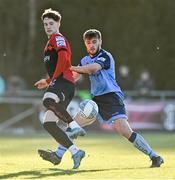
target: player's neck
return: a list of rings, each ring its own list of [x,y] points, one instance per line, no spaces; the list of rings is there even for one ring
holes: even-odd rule
[[[53,36],[57,34],[61,34],[58,29],[56,32],[50,35],[48,35],[48,39],[49,39]]]
[[[93,58],[97,56],[100,52],[101,50],[101,48],[99,48],[95,54],[89,54],[90,57]]]

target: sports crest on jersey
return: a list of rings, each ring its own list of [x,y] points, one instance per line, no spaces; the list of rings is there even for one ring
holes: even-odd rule
[[[49,61],[50,61],[50,56],[48,55],[47,54],[44,58],[44,62]]]
[[[107,59],[103,57],[98,57],[97,60],[99,60],[103,62]]]
[[[66,43],[64,38],[60,36],[56,36],[55,38],[57,46],[57,47],[64,46],[66,47]]]

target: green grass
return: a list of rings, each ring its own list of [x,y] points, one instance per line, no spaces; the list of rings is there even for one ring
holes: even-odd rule
[[[0,140],[0,179],[72,179],[77,179],[75,180],[84,179],[120,179],[124,180],[139,179],[151,179],[155,180],[157,179],[164,180],[175,179],[175,134],[148,133],[142,134],[148,141],[153,148],[164,158],[165,162],[161,168],[149,168],[150,164],[149,158],[137,150],[126,140],[114,134],[102,133],[97,133],[97,134],[89,132],[87,136],[82,138],[79,138],[76,143],[82,149],[86,150],[86,156],[83,160],[79,170],[72,170],[73,163],[69,152],[66,153],[60,166],[53,166],[51,163],[44,161],[38,156],[37,151],[38,148],[50,149],[55,150],[56,144],[53,139],[46,134],[21,135],[1,135]]]

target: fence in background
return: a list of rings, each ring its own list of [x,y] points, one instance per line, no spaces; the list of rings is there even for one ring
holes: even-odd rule
[[[160,130],[175,131],[175,91],[151,91],[149,94],[142,96],[136,91],[126,91],[126,107],[130,123],[133,129]],[[11,127],[22,126],[24,125],[20,122],[28,121],[29,117],[32,121],[28,123],[28,126],[36,128],[36,125],[41,124],[42,118],[45,110],[42,105],[42,98],[43,92],[35,91],[19,91],[14,95],[9,95],[1,96],[0,99],[0,130],[1,131]],[[22,106],[23,110],[19,111],[17,114],[9,113],[11,117],[5,118],[7,117],[3,116],[1,110],[2,110],[5,105],[8,109],[8,105],[12,107]],[[79,101],[80,103],[81,99],[78,94],[77,94],[71,103],[68,108],[69,113],[73,116],[77,112]],[[102,129],[111,131],[114,129],[107,124],[104,124],[99,126]],[[94,124],[97,125],[97,123]]]

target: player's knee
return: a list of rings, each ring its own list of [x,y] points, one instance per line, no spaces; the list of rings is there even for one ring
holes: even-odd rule
[[[125,119],[119,119],[115,121],[115,128],[118,133],[119,134],[124,137],[128,139],[131,135],[132,133],[133,132],[128,123]]]
[[[51,98],[45,98],[43,101],[43,105],[48,109],[50,109],[50,107],[51,107],[55,104],[55,100]]]
[[[81,116],[79,112],[78,112],[74,118],[75,121],[82,127],[87,126],[93,123],[96,119],[97,118],[90,118],[92,119],[88,118],[85,118]]]
[[[48,122],[56,122],[59,120],[58,117],[54,114],[55,113],[50,110],[47,110],[44,115],[43,120],[43,125]]]
[[[43,100],[43,104],[47,109],[53,106],[54,104],[59,102],[60,101],[59,97],[55,94],[54,93],[46,92],[44,95]]]

